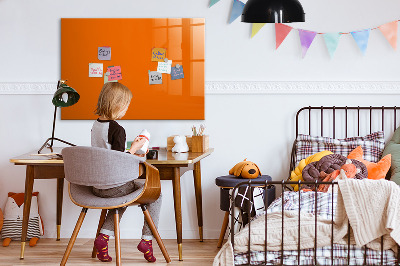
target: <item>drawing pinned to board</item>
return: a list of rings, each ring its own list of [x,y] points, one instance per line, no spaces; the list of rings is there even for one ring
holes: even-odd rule
[[[103,77],[103,64],[101,63],[89,63],[89,77]]]
[[[171,80],[183,79],[184,77],[183,67],[178,64],[175,65],[175,66],[171,68]]]
[[[162,74],[156,71],[149,71],[151,70],[148,71],[149,77],[149,84],[151,85],[158,84],[162,84]]]
[[[153,48],[152,51],[152,56],[151,61],[164,62],[164,61],[166,57],[166,49],[162,48]]]
[[[109,78],[110,72],[106,72],[105,74],[104,72],[104,84],[108,82],[119,82],[116,80],[110,81]]]
[[[172,60],[167,60],[169,59],[165,58],[165,62],[158,62],[157,72],[162,73],[171,74],[171,72]]]
[[[122,80],[121,66],[110,66],[107,68],[107,72],[111,73],[110,74],[108,77],[108,81],[110,82],[111,81]]]
[[[98,47],[98,59],[101,60],[111,60],[111,47],[105,46],[103,47]]]

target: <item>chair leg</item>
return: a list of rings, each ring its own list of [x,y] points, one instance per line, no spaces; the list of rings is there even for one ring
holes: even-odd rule
[[[119,218],[119,214],[118,209],[115,209],[114,220],[114,225],[115,243],[116,261],[116,265],[119,266],[121,265],[121,254],[120,239],[120,235]]]
[[[78,234],[84,219],[87,212],[87,208],[82,208],[82,210],[77,222],[74,230],[71,237],[65,252],[61,262],[60,265],[63,266],[65,265],[71,252],[73,246]]]
[[[171,260],[165,247],[160,236],[156,227],[152,219],[150,214],[145,205],[140,205],[144,214],[146,222],[147,222],[151,230],[153,235],[155,238],[164,257],[167,263],[170,263],[171,261]]]
[[[97,238],[103,225],[105,221],[105,218],[107,213],[107,209],[102,209],[102,211],[100,217],[97,231],[96,236],[95,240]],[[94,245],[93,244],[92,257],[92,258],[96,258],[97,252],[97,251]]]
[[[217,246],[217,248],[220,248],[222,245],[228,224],[229,220],[229,211],[226,211],[225,214],[223,222],[221,229],[221,231],[219,239]]]

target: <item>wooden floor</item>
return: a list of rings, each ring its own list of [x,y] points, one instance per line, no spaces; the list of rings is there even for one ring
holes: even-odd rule
[[[190,265],[212,265],[213,259],[219,250],[216,248],[217,244],[217,240],[204,240],[204,242],[199,242],[199,240],[183,240],[183,261],[178,261],[178,252],[176,240],[163,240],[172,261],[170,264],[166,263],[156,242],[154,240],[153,247],[157,260],[155,264],[150,264],[143,258],[143,254],[136,249],[136,247],[140,240],[121,240],[122,254],[122,265],[155,265]],[[12,241],[9,247],[4,247],[0,246],[0,265],[4,266],[13,265],[59,265],[68,243],[69,239],[63,239],[59,242],[54,239],[40,239],[36,247],[26,247],[24,260],[19,260],[20,248],[20,242]],[[89,239],[77,239],[68,260],[67,265],[115,265],[114,258],[115,255],[113,239],[111,239],[109,248],[110,254],[113,258],[113,262],[109,263],[104,263],[90,257],[93,245],[93,240]]]

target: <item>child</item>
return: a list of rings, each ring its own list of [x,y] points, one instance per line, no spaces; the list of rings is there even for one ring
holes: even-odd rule
[[[120,83],[108,82],[103,87],[100,93],[95,114],[100,116],[93,124],[91,132],[91,146],[98,147],[125,152],[125,146],[126,136],[124,128],[118,124],[115,120],[122,118],[125,114],[132,98],[132,93],[128,88]],[[108,243],[109,237],[114,235],[114,225],[113,216],[116,210],[109,210],[99,235],[94,242],[95,247],[97,250],[97,256],[99,260],[108,262],[113,260],[108,254]],[[135,181],[136,176],[132,176],[132,181],[115,187],[93,187],[92,192],[97,196],[105,198],[120,197],[131,193],[136,190],[140,189],[145,184]],[[144,258],[150,262],[155,262],[156,258],[153,255],[152,242],[152,234],[149,226],[145,220],[142,232],[142,239],[137,247],[139,251],[144,252]],[[161,195],[156,201],[147,205],[149,211],[156,226],[158,226],[159,216],[162,198]],[[144,157],[146,155],[138,155],[134,153],[144,145],[146,139],[142,138],[136,138],[132,144],[128,152],[136,156]],[[126,207],[117,209],[121,219]]]

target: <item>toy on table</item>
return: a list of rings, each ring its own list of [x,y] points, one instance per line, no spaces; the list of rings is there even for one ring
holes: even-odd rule
[[[230,175],[234,175],[238,177],[240,176],[241,177],[251,179],[256,178],[261,175],[261,173],[258,166],[254,163],[250,161],[247,161],[247,157],[244,161],[237,163],[229,172]]]
[[[184,136],[176,135],[173,140],[175,144],[176,145],[172,148],[172,152],[182,153],[183,152],[188,152],[189,150],[189,146],[188,146],[186,141],[186,137]]]
[[[3,246],[5,247],[9,246],[10,242],[13,240],[21,240],[23,213],[24,193],[17,193],[9,192],[7,201],[4,210],[4,217],[3,226],[1,231],[1,235],[3,240]],[[30,239],[29,246],[35,246],[40,237],[43,233],[44,230],[43,225],[38,209],[38,200],[37,200],[39,192],[33,192],[32,196],[30,214],[29,218],[27,235],[27,239]]]

